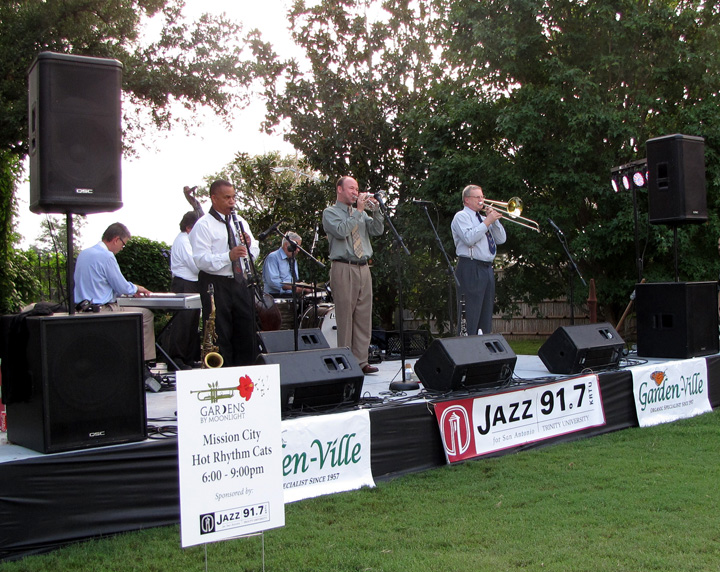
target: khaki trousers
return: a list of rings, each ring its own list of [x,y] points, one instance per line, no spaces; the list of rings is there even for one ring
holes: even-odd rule
[[[368,353],[372,330],[372,279],[369,265],[361,266],[338,262],[332,262],[330,272],[330,280],[337,324],[337,338],[339,347],[348,347],[358,361],[361,368],[368,364]]]

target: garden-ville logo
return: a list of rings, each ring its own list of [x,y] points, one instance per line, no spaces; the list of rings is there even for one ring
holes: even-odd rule
[[[470,420],[470,416],[466,408],[461,405],[453,405],[446,408],[442,413],[440,421],[441,434],[445,450],[448,456],[462,456],[469,448],[472,442],[473,435]]]

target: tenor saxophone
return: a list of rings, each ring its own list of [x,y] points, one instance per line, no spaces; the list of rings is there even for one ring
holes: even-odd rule
[[[217,338],[217,334],[215,329],[216,311],[214,296],[214,287],[211,283],[208,288],[208,293],[210,297],[211,311],[209,316],[204,325],[204,332],[201,354],[202,368],[217,368],[222,367],[224,361],[222,356],[219,352],[219,348],[216,344]]]

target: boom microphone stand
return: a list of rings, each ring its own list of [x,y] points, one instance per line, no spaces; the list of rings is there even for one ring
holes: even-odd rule
[[[400,345],[401,365],[400,374],[404,377],[406,357],[404,329],[404,313],[403,294],[402,277],[401,248],[408,257],[410,253],[388,214],[388,211],[383,201],[381,192],[376,192],[374,196],[394,236],[393,245],[395,250],[396,278],[398,294],[399,316],[399,327]],[[400,391],[415,390],[419,389],[419,383],[414,381],[403,380],[401,376],[401,381],[395,381],[391,382],[389,388],[393,391]]]
[[[446,273],[450,276],[452,276],[455,288],[455,298],[458,299],[457,292],[460,286],[460,285],[456,275],[455,269],[446,251],[428,211],[428,205],[433,204],[429,201],[412,201],[416,204],[422,206],[424,210],[440,250],[447,264],[447,269]],[[456,314],[457,334],[460,335],[462,317],[461,314],[460,303],[456,304]],[[449,299],[452,300],[452,285],[449,285]],[[450,324],[450,330],[453,330],[452,324]]]
[[[548,219],[556,234],[556,235],[562,246],[570,263],[569,272],[569,278],[570,318],[570,325],[574,325],[574,271],[578,275],[584,287],[587,285],[580,272],[571,254],[564,234],[560,228],[550,219]]]

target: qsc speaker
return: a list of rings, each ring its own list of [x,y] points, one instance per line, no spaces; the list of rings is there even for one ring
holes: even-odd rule
[[[715,354],[719,351],[718,332],[717,282],[698,282],[694,283],[670,282],[668,283],[649,283],[637,284],[635,304],[637,319],[637,353],[639,357],[688,358]]]
[[[29,383],[29,399],[7,404],[8,428],[8,441],[44,453],[51,453],[142,440],[146,439],[146,410],[143,377],[142,318],[139,313],[59,315],[27,318],[27,379],[12,379],[12,383]]]
[[[699,137],[676,134],[647,140],[646,145],[648,176],[649,223],[657,224],[703,223],[708,220],[705,179],[704,139]]]
[[[427,350],[415,363],[414,370],[427,390],[447,392],[451,390],[474,389],[497,386],[509,380],[513,373],[517,359],[516,355],[501,334],[490,334],[486,335],[440,338],[433,340]]]
[[[121,155],[122,151],[121,100],[122,64],[117,60],[41,52],[29,70],[29,107],[30,211],[37,213],[73,213],[82,214],[114,211],[122,207],[121,192]]]
[[[276,331],[258,332],[260,347],[262,353],[290,352],[295,350],[295,334],[294,330],[280,330]],[[314,349],[324,349],[330,347],[325,337],[319,328],[311,329],[298,329],[298,350],[302,351]]]
[[[622,356],[624,347],[624,341],[612,326],[608,323],[591,324],[559,327],[539,349],[538,355],[549,372],[556,374],[574,374],[579,373],[586,369],[595,370],[617,366]]]
[[[364,375],[356,359],[348,348],[329,348],[295,352],[284,352],[261,354],[257,360],[257,364],[280,364],[281,408],[282,412],[320,409],[324,409],[341,405],[351,405],[358,402],[361,395]]]

